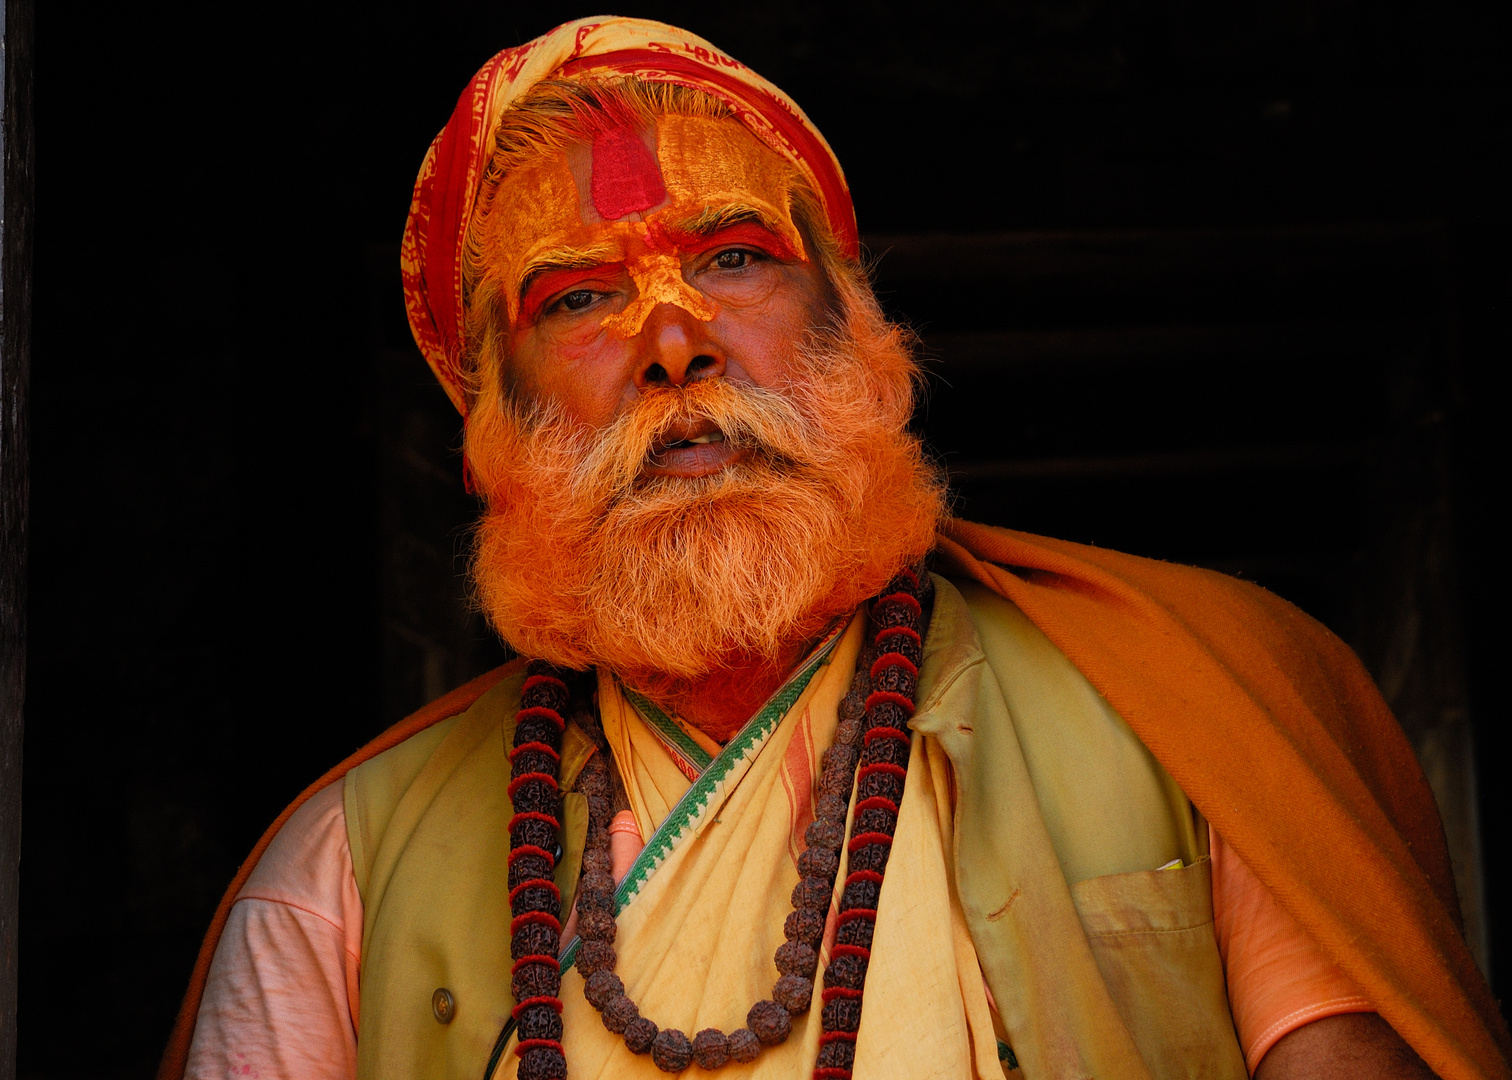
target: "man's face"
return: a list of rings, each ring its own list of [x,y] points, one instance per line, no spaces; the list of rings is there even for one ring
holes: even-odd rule
[[[520,653],[571,666],[606,665],[642,690],[660,689],[666,700],[712,671],[782,666],[791,654],[928,549],[943,506],[943,484],[907,430],[915,369],[905,336],[889,324],[861,281],[841,272],[831,287],[789,214],[794,171],[735,121],[664,116],[646,131],[614,130],[512,169],[495,188],[479,240],[497,350],[466,428],[468,459],[487,506],[476,537],[473,569],[479,600],[502,635]]]
[[[485,257],[498,259],[506,315],[506,381],[518,397],[557,407],[566,419],[596,430],[609,425],[649,390],[717,378],[739,385],[779,390],[790,386],[795,348],[823,316],[827,285],[788,212],[793,169],[734,120],[667,116],[646,131],[612,130],[509,174],[498,187]],[[740,460],[745,451],[728,441],[710,420],[674,425],[643,465],[648,476],[693,477],[713,474]]]

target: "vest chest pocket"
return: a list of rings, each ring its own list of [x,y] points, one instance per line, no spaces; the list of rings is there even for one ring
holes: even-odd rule
[[[1148,1068],[1157,1080],[1200,1077],[1246,1080],[1247,1074],[1229,1010],[1224,974],[1214,931],[1210,863],[1205,858],[1188,867],[1108,875],[1072,885],[1072,897],[1101,975]]]

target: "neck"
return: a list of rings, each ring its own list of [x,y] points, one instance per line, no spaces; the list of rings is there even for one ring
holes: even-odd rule
[[[662,706],[720,743],[728,741],[782,684],[808,651],[812,642],[796,642],[783,651],[776,660],[735,658],[701,679],[660,683],[655,678],[634,680],[634,685]]]

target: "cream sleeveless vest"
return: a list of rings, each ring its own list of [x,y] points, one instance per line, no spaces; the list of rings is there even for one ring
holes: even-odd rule
[[[947,754],[955,812],[939,866],[954,866],[952,904],[963,921],[994,1005],[1005,1075],[1033,1078],[1245,1078],[1214,935],[1205,825],[1161,767],[1081,675],[1011,603],[974,585],[955,585],[939,577],[913,726],[932,755]],[[503,680],[468,709],[354,769],[345,779],[345,805],[356,880],[365,906],[358,1055],[361,1080],[478,1080],[511,1009],[507,885],[509,743],[523,675]],[[557,880],[567,910],[578,875],[586,825],[584,800],[568,794]],[[861,1037],[886,1041],[886,1014],[908,1009],[898,994],[874,992],[869,979]],[[563,753],[563,787],[568,788],[591,748],[570,728]],[[985,1076],[980,1066],[957,1061],[939,1076]],[[433,995],[444,987],[455,1007],[450,1013],[433,1009]],[[885,891],[909,887],[890,864]],[[514,1076],[513,1054],[501,1062],[495,1077]],[[922,755],[917,737],[909,784]],[[773,899],[779,924],[788,899]]]

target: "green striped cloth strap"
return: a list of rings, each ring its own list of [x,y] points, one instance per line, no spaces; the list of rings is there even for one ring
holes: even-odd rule
[[[715,759],[669,716],[645,696],[621,683],[620,687],[625,697],[638,712],[647,725],[672,754],[680,758],[692,771],[695,776],[705,771]]]

